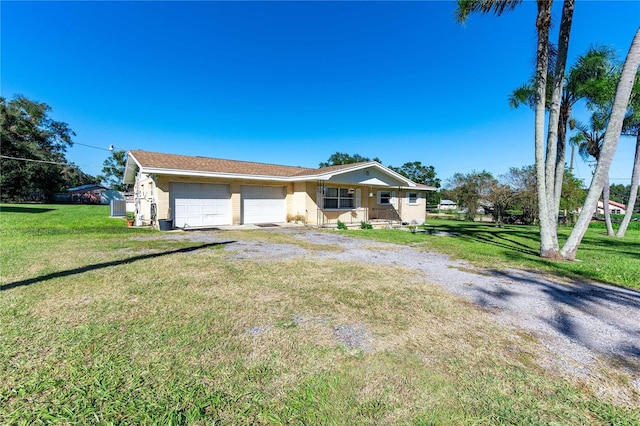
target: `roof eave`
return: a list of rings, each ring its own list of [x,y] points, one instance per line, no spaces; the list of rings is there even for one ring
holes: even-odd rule
[[[256,180],[289,182],[299,180],[303,180],[295,176],[281,176],[265,175],[245,174],[222,172],[199,171],[193,170],[170,169],[153,167],[141,167],[141,172],[147,174],[182,176],[200,177],[207,178],[216,178]]]
[[[127,159],[125,165],[125,170],[123,175],[122,184],[131,184],[135,183],[136,175],[136,168],[141,168],[140,164],[135,158],[130,151],[127,154]]]

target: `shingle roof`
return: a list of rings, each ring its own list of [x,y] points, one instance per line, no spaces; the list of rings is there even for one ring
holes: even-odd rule
[[[158,153],[132,149],[131,154],[140,165],[145,168],[171,169],[172,170],[238,174],[260,176],[294,177],[320,174],[351,167],[366,163],[347,164],[316,169],[252,162],[193,156]]]
[[[626,205],[622,203],[617,202],[610,200],[609,201],[609,205],[612,205],[619,208],[626,209]],[[604,205],[603,200],[599,200],[598,202],[599,206],[603,206]]]

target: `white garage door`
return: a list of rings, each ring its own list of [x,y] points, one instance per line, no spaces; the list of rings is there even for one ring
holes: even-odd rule
[[[255,186],[242,186],[242,219],[243,223],[251,224],[268,223],[281,223],[286,221],[285,187]]]
[[[231,217],[230,194],[229,185],[192,183],[171,183],[170,187],[171,201],[174,222],[173,226],[181,228],[186,227],[197,227],[221,225],[227,225],[231,224]]]

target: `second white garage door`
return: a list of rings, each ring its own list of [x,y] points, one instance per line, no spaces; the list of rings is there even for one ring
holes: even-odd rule
[[[194,183],[170,183],[171,202],[173,210],[174,226],[179,228],[188,227],[197,227],[223,225],[227,225],[231,224],[231,216],[230,193],[229,185]]]
[[[286,221],[285,187],[255,186],[242,186],[241,190],[242,194],[242,222],[248,224],[271,223],[281,223]]]

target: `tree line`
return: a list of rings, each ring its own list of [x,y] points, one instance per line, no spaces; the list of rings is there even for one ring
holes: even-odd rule
[[[0,140],[2,141],[0,159],[0,202],[52,201],[54,194],[64,192],[71,188],[87,184],[102,184],[115,189],[123,189],[122,180],[126,158],[124,151],[114,151],[104,162],[103,175],[93,176],[82,171],[79,166],[69,162],[66,157],[67,149],[73,146],[72,138],[76,135],[66,122],[57,121],[50,117],[51,107],[45,103],[34,101],[22,96],[17,96],[9,101],[0,96]]]

